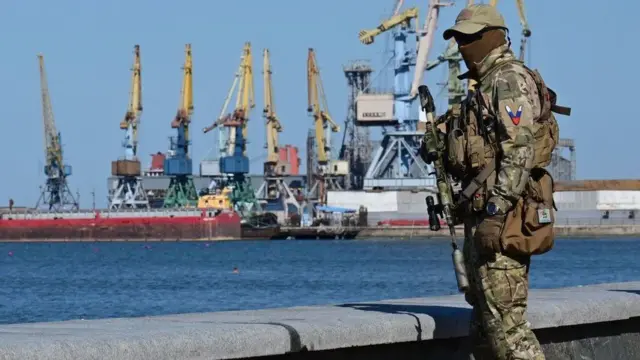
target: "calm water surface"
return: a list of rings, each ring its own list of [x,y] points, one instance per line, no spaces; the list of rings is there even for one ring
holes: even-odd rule
[[[0,243],[0,323],[10,323],[134,316],[323,304],[451,294],[457,293],[450,257],[450,245],[446,240],[367,241],[249,241],[206,243]],[[598,283],[640,280],[640,263],[636,260],[640,249],[640,239],[605,239],[601,240],[558,240],[555,248],[550,253],[535,257],[532,264],[531,286],[535,288],[560,287]]]

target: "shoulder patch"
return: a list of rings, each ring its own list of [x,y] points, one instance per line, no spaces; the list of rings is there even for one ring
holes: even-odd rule
[[[522,114],[523,106],[519,105],[515,113],[514,112],[509,105],[505,105],[505,108],[513,124],[517,126],[520,122],[520,119]]]

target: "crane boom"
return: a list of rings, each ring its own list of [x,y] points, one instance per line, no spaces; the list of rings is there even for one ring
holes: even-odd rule
[[[244,156],[246,156],[246,140],[248,137],[248,127],[249,113],[255,106],[255,97],[254,88],[251,45],[250,42],[246,42],[243,51],[244,57],[242,65],[242,74],[236,105],[236,110],[241,110],[244,114],[244,119],[241,129],[244,140],[244,143],[242,147]],[[235,141],[235,135],[233,130],[230,139],[231,142]],[[233,146],[229,146],[229,153],[233,153]],[[233,127],[229,129],[236,130]]]
[[[427,66],[429,53],[433,45],[433,40],[439,16],[440,7],[452,5],[454,3],[440,3],[439,0],[430,0],[427,15],[422,33],[420,36],[418,44],[418,51],[416,59],[416,64],[413,81],[411,86],[410,95],[411,98],[415,98],[418,94],[418,88],[422,83]]]
[[[363,30],[359,32],[359,38],[362,43],[366,45],[372,44],[374,41],[374,37],[382,33],[399,25],[410,26],[410,19],[416,19],[416,32],[418,28],[418,7],[413,7],[408,9],[402,13],[395,15],[388,19],[382,22],[377,28],[369,30]]]
[[[120,128],[127,131],[125,139],[125,155],[127,160],[132,160],[137,158],[138,132],[138,126],[141,113],[143,109],[142,102],[141,73],[140,46],[135,44],[134,49],[134,60],[132,70],[131,89],[129,102],[125,116],[123,120],[120,124]]]
[[[404,0],[396,0],[396,3],[394,7],[393,16],[398,15],[399,12],[402,7]]]
[[[309,48],[308,53],[307,69],[308,87],[308,106],[307,111],[314,117],[317,152],[317,160],[320,166],[325,166],[328,162],[330,158],[330,154],[331,144],[329,131],[324,132],[329,124],[331,132],[339,132],[340,128],[338,124],[334,122],[329,113],[326,99],[315,55],[314,48]]]
[[[185,62],[183,68],[183,82],[181,92],[181,98],[179,107],[176,115],[171,125],[174,128],[179,128],[182,124],[184,127],[184,142],[189,142],[189,125],[194,108],[193,103],[193,93],[192,70],[192,57],[191,44],[185,44]],[[188,152],[185,146],[185,153]]]
[[[267,165],[274,166],[277,164],[279,156],[278,151],[279,144],[278,139],[278,133],[283,131],[282,126],[277,116],[273,97],[272,74],[270,63],[269,50],[264,48],[263,55],[263,65],[264,109],[263,111],[266,121],[267,153]]]
[[[49,94],[46,72],[43,55],[39,53],[38,57],[39,63],[42,105],[44,128],[44,146],[46,163],[47,163],[45,171],[49,177],[60,177],[64,175],[59,172],[63,172],[63,154],[61,145],[60,136],[56,128],[55,121]]]

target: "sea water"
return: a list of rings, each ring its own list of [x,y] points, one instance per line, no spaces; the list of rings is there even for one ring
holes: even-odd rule
[[[445,240],[389,240],[321,241],[248,241],[160,243],[152,242],[0,243],[0,323],[13,323],[137,316],[297,306],[456,294],[456,285],[451,260],[451,245]],[[532,288],[547,288],[640,280],[640,262],[636,261],[640,250],[640,239],[558,239],[552,252],[532,258],[530,279]]]

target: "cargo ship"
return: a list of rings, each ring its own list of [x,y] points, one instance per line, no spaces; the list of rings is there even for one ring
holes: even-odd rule
[[[279,231],[278,226],[258,227],[244,224],[240,216],[232,211],[194,210],[129,211],[111,212],[107,211],[47,212],[39,212],[13,211],[0,214],[0,241],[166,241],[219,240],[251,238],[270,238]]]

